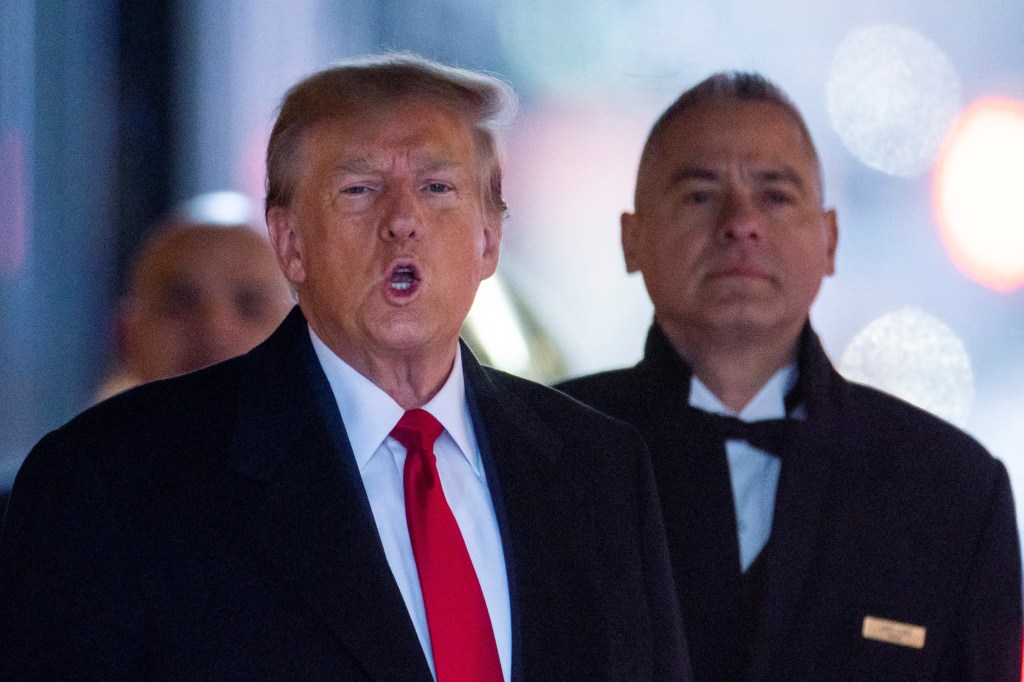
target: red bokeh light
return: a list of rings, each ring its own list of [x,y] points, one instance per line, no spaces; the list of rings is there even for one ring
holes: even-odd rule
[[[1024,203],[1020,200],[1024,186],[1024,101],[992,97],[979,100],[965,110],[957,120],[946,140],[938,162],[935,179],[935,211],[943,243],[952,260],[965,274],[982,284],[998,291],[1008,291],[1024,285]]]

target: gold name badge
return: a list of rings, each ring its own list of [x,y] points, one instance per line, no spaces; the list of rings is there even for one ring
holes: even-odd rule
[[[916,649],[922,649],[925,643],[926,627],[870,616],[865,616],[861,633],[864,638]]]

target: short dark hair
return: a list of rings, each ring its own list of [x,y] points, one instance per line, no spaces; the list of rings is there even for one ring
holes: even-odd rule
[[[498,151],[497,134],[499,128],[510,120],[515,107],[515,96],[510,86],[499,79],[482,73],[448,66],[408,53],[390,53],[339,62],[302,80],[286,93],[268,142],[266,211],[275,206],[289,206],[297,180],[295,157],[303,134],[318,123],[340,117],[348,113],[413,96],[430,98],[450,107],[468,120],[472,127],[480,166],[485,205],[503,215],[506,209],[501,190],[502,172]]]
[[[800,112],[789,96],[776,84],[759,73],[751,72],[730,71],[715,73],[682,93],[661,115],[653,125],[643,148],[640,164],[641,169],[647,165],[669,126],[684,113],[698,106],[711,102],[733,101],[770,103],[776,105],[789,115],[805,139],[812,154],[821,184],[820,162],[809,130]],[[638,182],[637,193],[641,189]]]

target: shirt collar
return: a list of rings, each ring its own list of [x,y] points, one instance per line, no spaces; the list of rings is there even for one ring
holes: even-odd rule
[[[713,413],[736,416],[745,421],[753,421],[769,419],[783,418],[787,416],[785,396],[797,381],[798,373],[795,363],[790,363],[776,372],[740,412],[736,412],[726,407],[695,375],[691,377],[689,405]]]
[[[335,354],[310,327],[309,334],[318,359],[327,377],[339,409],[357,465],[363,469],[405,412],[393,398]],[[481,471],[481,463],[465,398],[465,387],[461,355],[457,350],[452,370],[439,392],[422,408],[435,417],[478,475]]]

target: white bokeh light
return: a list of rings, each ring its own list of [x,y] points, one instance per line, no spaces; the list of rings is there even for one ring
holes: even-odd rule
[[[959,78],[949,59],[939,48],[915,31],[895,25],[875,25],[852,30],[839,46],[830,69],[827,87],[828,112],[833,127],[849,150],[866,165],[896,176],[912,177],[925,173],[933,164],[946,132],[961,107],[961,87]]]
[[[869,385],[897,396],[960,427],[966,424],[974,399],[974,382],[970,359],[961,340],[946,324],[921,310],[908,306],[885,315],[872,322],[857,335],[844,352],[840,361],[840,370],[847,379]]]

